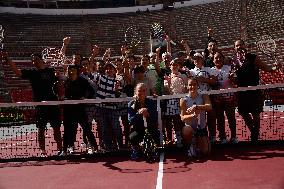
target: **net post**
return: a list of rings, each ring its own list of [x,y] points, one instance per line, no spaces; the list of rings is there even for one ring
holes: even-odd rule
[[[161,99],[159,95],[157,98],[157,104],[158,120],[158,126],[160,133],[160,146],[163,147],[163,132],[162,123],[161,108]]]

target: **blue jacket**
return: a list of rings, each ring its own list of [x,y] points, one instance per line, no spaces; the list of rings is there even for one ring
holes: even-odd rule
[[[132,101],[128,103],[128,118],[129,124],[133,126],[135,130],[137,128],[144,128],[144,123],[142,114],[139,114],[138,111],[141,108],[138,101],[136,100],[132,100]],[[153,100],[146,98],[145,101],[145,109],[146,107],[150,115],[147,119],[147,126],[150,127],[157,127],[158,120],[158,116],[156,102]]]

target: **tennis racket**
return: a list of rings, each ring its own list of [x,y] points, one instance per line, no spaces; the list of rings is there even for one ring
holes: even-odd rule
[[[42,52],[42,56],[45,63],[50,66],[52,67],[56,67],[63,66],[66,58],[65,55],[62,54],[60,50],[60,49],[52,47],[46,47]]]
[[[258,49],[265,55],[273,60],[275,65],[278,65],[279,63],[276,56],[277,46],[275,41],[272,37],[271,35],[262,35],[256,44],[257,44]],[[273,67],[273,71],[274,70],[278,69],[275,67],[277,66]]]
[[[158,47],[161,47],[164,42],[168,37],[168,36],[163,27],[160,23],[155,22],[155,23],[152,24],[150,28],[150,30],[152,38],[154,38],[158,39],[160,46]],[[171,40],[171,42],[170,40],[171,44],[176,45],[176,43]]]
[[[141,30],[140,30],[137,28],[133,26],[131,26],[127,28],[124,35],[125,39],[125,41],[127,48],[126,53],[130,53],[133,52],[134,48],[135,50],[141,42],[141,38],[142,34],[141,35]]]

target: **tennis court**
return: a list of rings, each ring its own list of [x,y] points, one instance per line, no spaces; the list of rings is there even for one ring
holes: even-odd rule
[[[284,171],[283,167],[284,163],[283,127],[284,119],[283,105],[276,105],[272,106],[265,106],[264,111],[261,115],[261,129],[260,142],[257,144],[249,144],[249,131],[246,127],[240,115],[236,114],[237,124],[237,135],[240,141],[238,144],[217,145],[213,146],[212,154],[208,158],[196,159],[189,159],[186,155],[185,150],[177,149],[172,146],[168,147],[161,151],[160,160],[154,163],[148,163],[142,158],[137,161],[130,160],[130,153],[128,149],[113,152],[99,153],[92,155],[85,155],[81,146],[82,138],[82,131],[80,127],[78,129],[75,155],[66,157],[56,157],[56,146],[52,136],[52,128],[47,127],[46,138],[46,142],[49,158],[39,158],[39,151],[37,143],[37,130],[34,124],[22,125],[18,126],[1,128],[1,145],[0,184],[0,189],[13,188],[58,188],[62,189],[67,188],[142,188],[240,188],[271,188],[279,189],[283,188]],[[96,132],[96,122],[93,126],[93,131]],[[226,120],[227,134],[229,131]]]

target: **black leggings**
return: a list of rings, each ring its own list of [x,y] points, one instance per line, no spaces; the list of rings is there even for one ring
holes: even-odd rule
[[[73,146],[75,141],[76,141],[76,136],[78,124],[82,127],[84,135],[85,135],[89,143],[95,148],[97,148],[97,144],[95,138],[95,137],[92,131],[92,123],[88,121],[86,111],[85,109],[77,109],[76,111],[75,107],[71,108],[69,107],[65,109],[64,110],[64,129],[63,144],[63,148],[66,152],[67,147]]]

